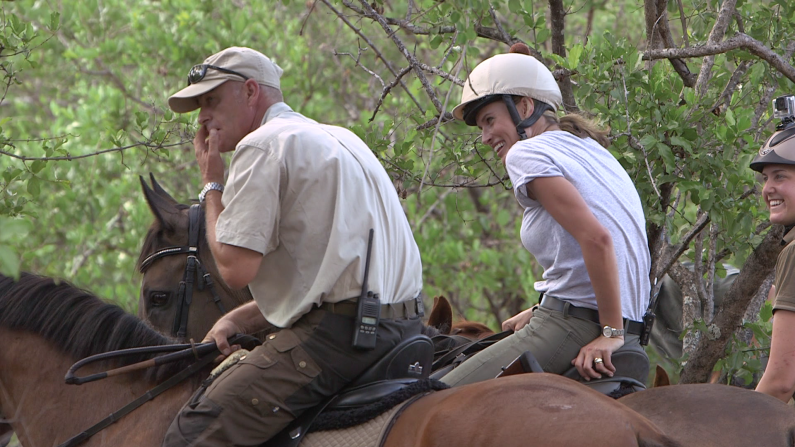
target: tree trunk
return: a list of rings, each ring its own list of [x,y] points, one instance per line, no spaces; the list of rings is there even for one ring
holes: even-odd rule
[[[702,334],[690,359],[685,366],[680,377],[680,383],[699,383],[706,382],[711,371],[718,360],[723,356],[726,345],[732,334],[742,323],[742,319],[751,301],[756,295],[759,288],[774,268],[778,255],[782,248],[780,243],[783,236],[783,227],[779,225],[774,225],[761,243],[747,259],[737,279],[733,284],[722,304],[718,309],[710,327],[711,331],[707,334]]]

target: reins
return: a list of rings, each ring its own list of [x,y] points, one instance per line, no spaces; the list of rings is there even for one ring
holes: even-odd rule
[[[70,367],[65,377],[65,383],[78,385],[134,371],[161,365],[193,356],[198,360],[203,356],[215,350],[215,343],[204,343],[202,344],[180,344],[132,348],[97,354],[83,359],[77,362]],[[130,365],[103,372],[81,377],[75,375],[76,371],[88,364],[107,359],[143,354],[161,353],[162,352],[173,352],[172,354],[168,354]]]
[[[65,378],[66,383],[79,385],[85,383],[117,375],[167,363],[195,356],[197,361],[165,381],[84,431],[62,443],[57,447],[72,447],[80,445],[91,437],[154,398],[211,364],[220,353],[215,343],[203,343],[201,344],[188,344],[153,346],[133,348],[103,353],[88,357],[77,362],[69,368]],[[75,372],[86,365],[97,361],[126,356],[171,351],[175,352],[131,365],[83,377],[75,377]],[[254,338],[247,335],[238,334],[229,338],[229,344],[260,343]]]
[[[104,429],[165,391],[209,365],[219,353],[216,348],[215,351],[207,354],[198,361],[187,368],[181,371],[146,393],[100,421],[86,430],[71,438],[57,447],[72,447],[77,446],[88,440],[92,436]]]

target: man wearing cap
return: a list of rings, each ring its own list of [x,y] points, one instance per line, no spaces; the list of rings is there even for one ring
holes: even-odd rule
[[[419,296],[422,287],[420,255],[391,179],[368,147],[348,129],[320,124],[294,111],[283,102],[280,86],[281,68],[264,55],[249,48],[231,47],[211,56],[189,71],[188,86],[169,98],[169,107],[179,114],[200,109],[194,147],[204,186],[199,197],[206,209],[206,235],[222,278],[231,288],[249,287],[255,300],[241,306],[219,319],[204,340],[216,342],[224,356],[232,352],[226,338],[237,333],[255,333],[271,324],[282,329],[269,335],[264,343],[195,394],[170,425],[163,446],[209,446],[258,445],[275,435],[299,414],[337,392],[404,339],[421,332],[422,305]],[[381,299],[375,346],[353,347],[357,301],[367,290]],[[234,151],[224,183],[224,165],[220,153]],[[364,276],[366,259],[370,258],[366,285]],[[371,228],[374,236],[368,244]]]

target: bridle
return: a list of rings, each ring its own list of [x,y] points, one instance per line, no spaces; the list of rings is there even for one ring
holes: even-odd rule
[[[177,296],[178,305],[172,330],[172,335],[179,337],[186,337],[189,308],[191,304],[194,286],[194,281],[201,292],[206,286],[211,293],[214,301],[222,315],[227,313],[216,290],[212,278],[202,264],[198,257],[199,236],[204,230],[204,213],[202,207],[198,204],[192,204],[189,211],[189,241],[187,246],[175,246],[163,248],[148,256],[142,261],[139,270],[143,274],[157,260],[167,256],[187,254],[187,262],[186,269],[180,284]]]

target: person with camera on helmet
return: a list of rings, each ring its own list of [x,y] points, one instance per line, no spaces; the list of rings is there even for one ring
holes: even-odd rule
[[[795,239],[795,203],[795,95],[778,97],[773,101],[774,109],[774,116],[782,120],[776,131],[764,144],[750,165],[751,169],[761,173],[763,183],[762,196],[770,211],[770,222],[785,226],[785,234],[782,241],[784,247],[777,258],[774,282],[768,298],[773,302],[773,325],[770,352],[767,366],[756,390],[788,402],[795,392],[795,247],[793,243]]]
[[[530,54],[526,44],[514,44],[510,53],[493,56],[474,68],[465,82],[461,103],[452,111],[455,117],[481,129],[483,143],[492,147],[503,162],[512,182],[516,198],[524,210],[520,241],[535,257],[544,270],[543,279],[535,283],[535,289],[543,295],[539,305],[503,322],[503,329],[515,331],[512,335],[478,353],[442,378],[445,383],[455,386],[493,378],[508,364],[526,351],[530,351],[545,371],[560,374],[574,366],[586,381],[612,375],[617,371],[610,357],[618,350],[635,350],[649,363],[639,340],[643,325],[641,320],[650,296],[650,259],[642,203],[631,179],[616,159],[606,148],[610,143],[606,132],[578,114],[557,115],[563,103],[561,92],[551,72]],[[645,384],[647,377],[634,377]]]

